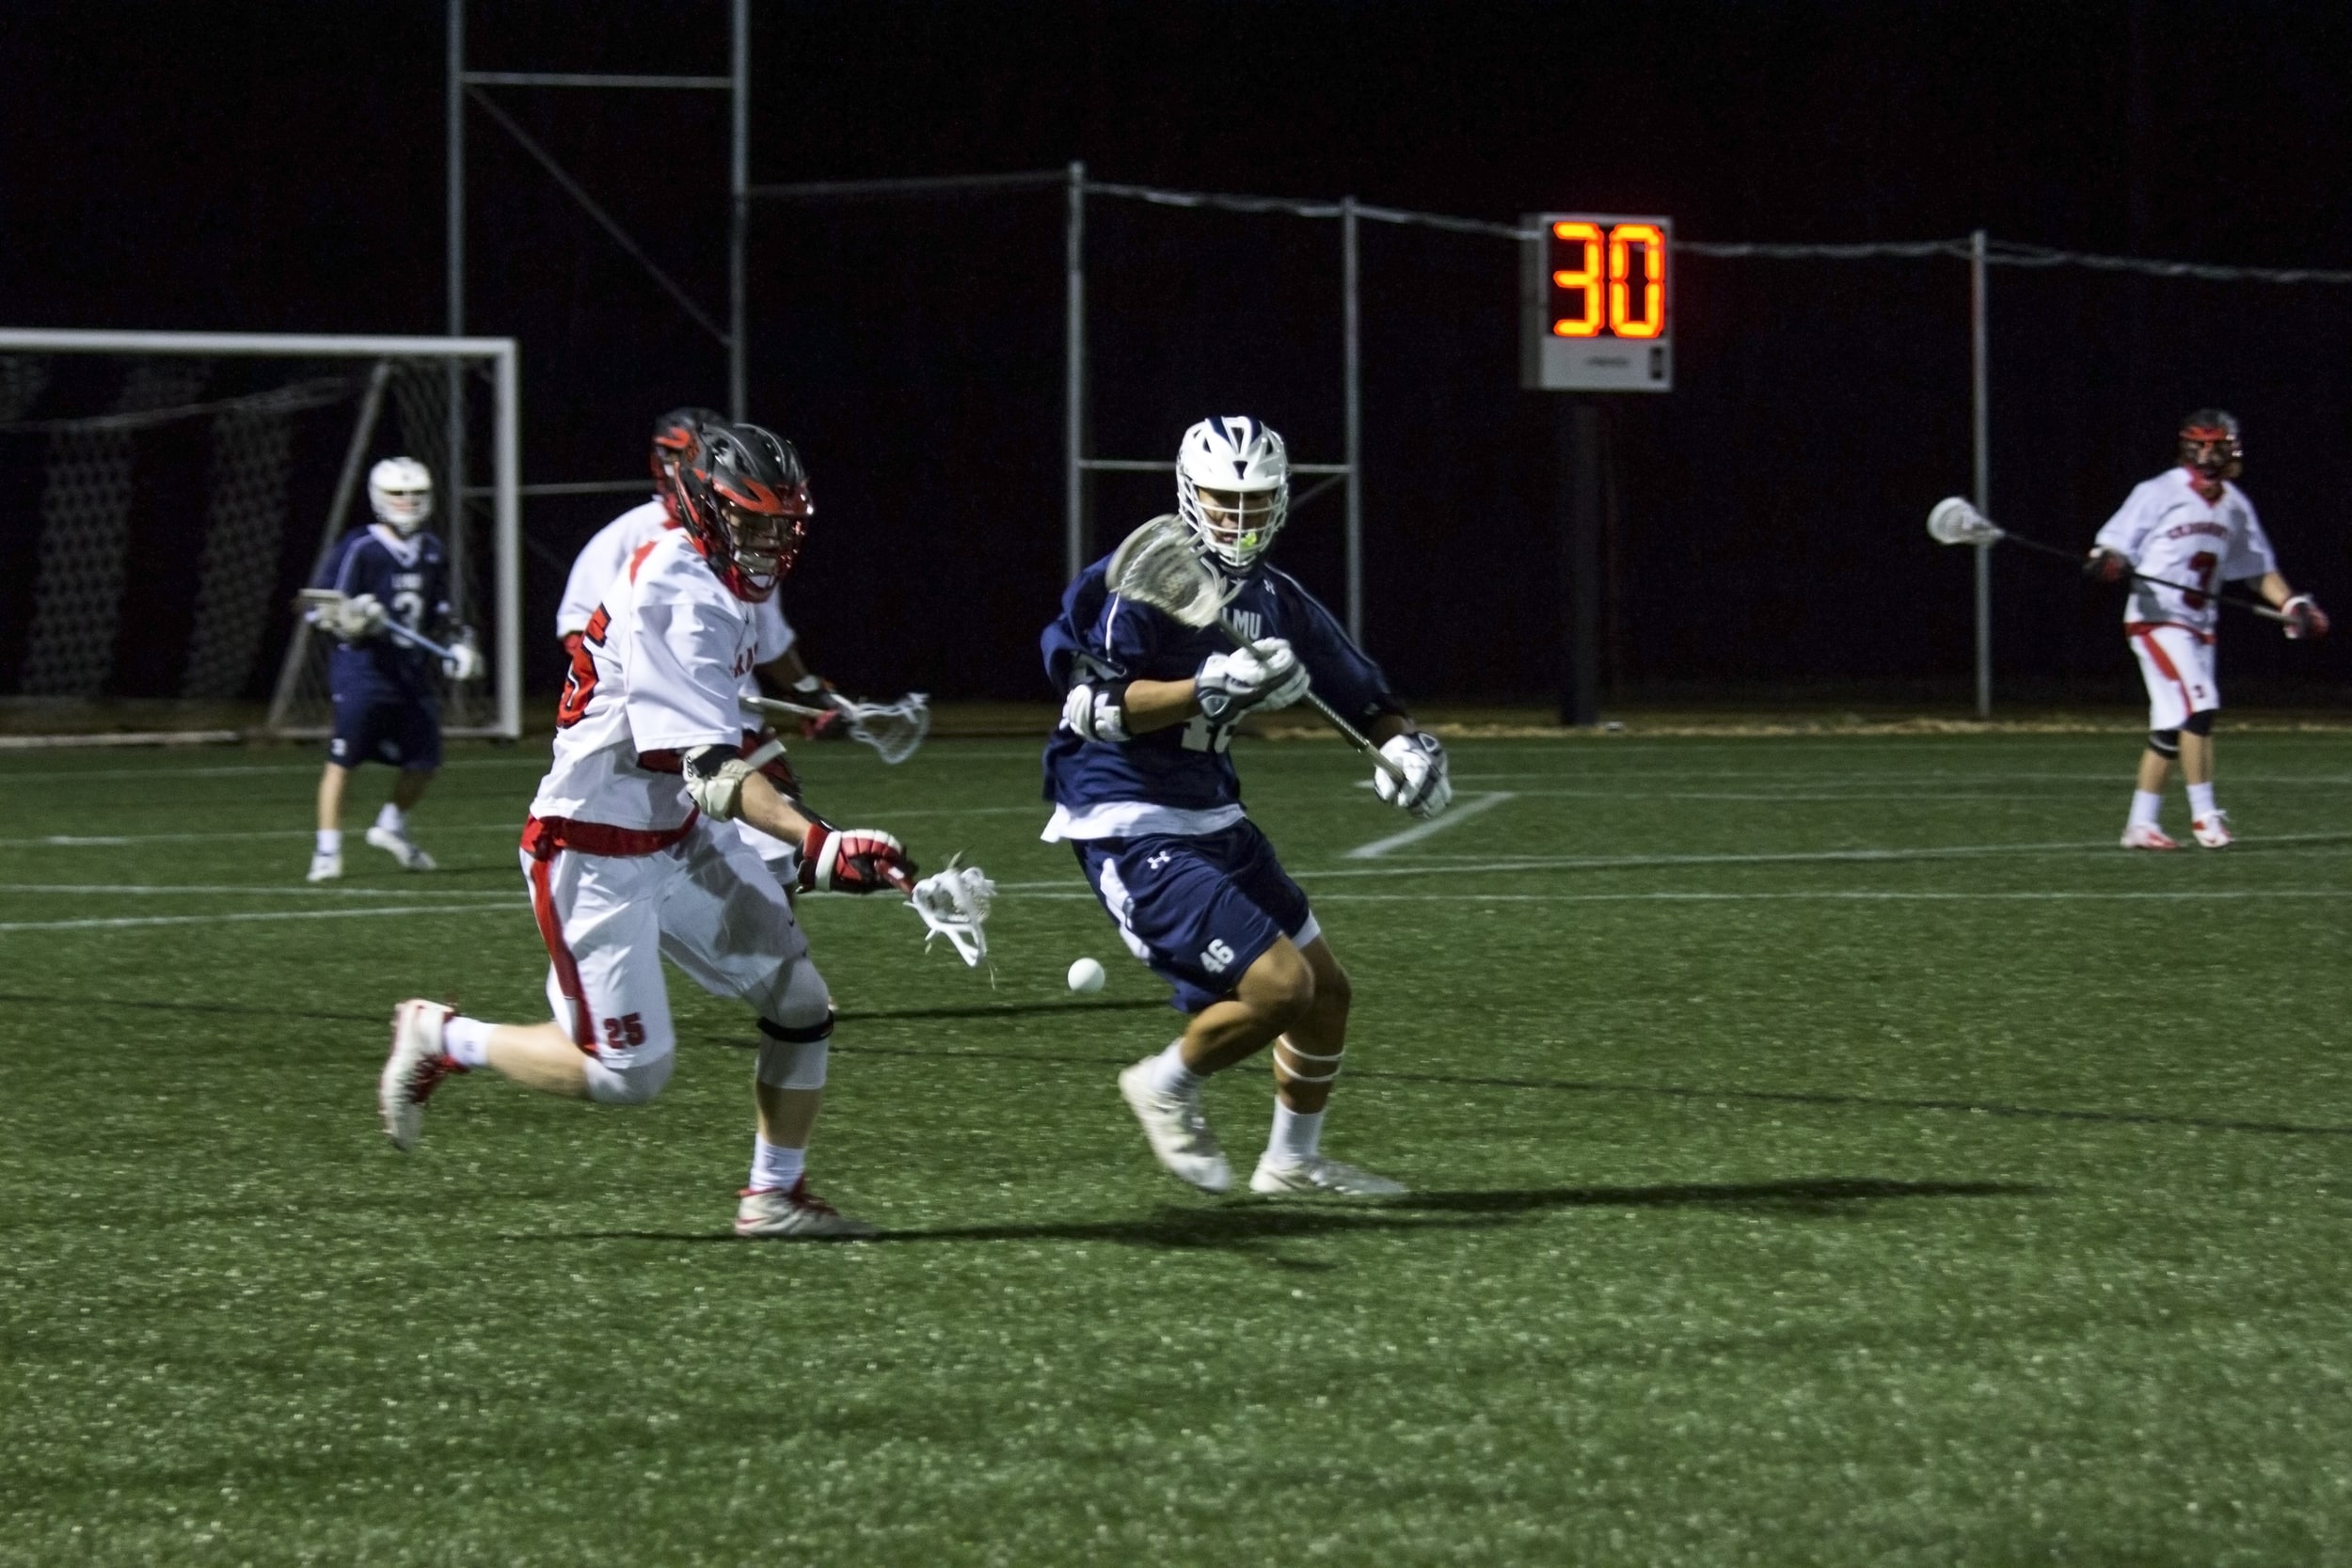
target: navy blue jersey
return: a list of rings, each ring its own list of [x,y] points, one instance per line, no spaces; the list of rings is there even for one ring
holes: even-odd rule
[[[375,524],[351,532],[337,544],[323,565],[314,586],[332,588],[347,595],[373,594],[385,608],[389,617],[438,642],[446,642],[451,613],[448,570],[442,544],[435,534],[422,531],[405,538],[385,525]],[[340,698],[373,690],[391,697],[435,694],[437,659],[388,633],[353,643],[337,644],[330,666],[330,686]]]
[[[1057,728],[1044,752],[1045,798],[1073,814],[1112,803],[1136,802],[1184,812],[1239,810],[1239,782],[1228,752],[1233,725],[1197,715],[1188,721],[1116,744],[1083,739],[1066,726]],[[1057,693],[1082,682],[1190,679],[1209,655],[1230,651],[1232,643],[1215,628],[1188,628],[1157,610],[1108,594],[1105,557],[1089,565],[1064,593],[1062,613],[1045,628],[1041,642],[1047,674]],[[1287,639],[1310,673],[1316,694],[1360,725],[1399,707],[1379,667],[1351,642],[1336,618],[1295,579],[1271,565],[1262,565],[1244,582],[1224,616],[1246,638],[1278,637]]]

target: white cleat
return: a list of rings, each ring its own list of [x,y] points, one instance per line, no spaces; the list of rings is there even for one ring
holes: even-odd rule
[[[393,1017],[391,1048],[379,1080],[379,1108],[387,1135],[397,1149],[412,1150],[421,1138],[425,1103],[444,1078],[463,1070],[446,1054],[442,1029],[454,1009],[430,1001],[412,999],[397,1006]]]
[[[2132,849],[2157,850],[2174,850],[2183,847],[2153,824],[2136,823],[2128,825],[2121,840],[2122,847]]]
[[[343,865],[340,852],[316,851],[311,859],[305,881],[315,883],[342,879]]]
[[[742,1189],[734,1228],[737,1236],[748,1239],[850,1240],[872,1238],[880,1233],[878,1226],[848,1216],[807,1191],[804,1178],[789,1189]]]
[[[1204,1192],[1219,1195],[1231,1189],[1232,1171],[1205,1118],[1197,1094],[1186,1096],[1163,1094],[1151,1086],[1145,1077],[1153,1058],[1148,1057],[1122,1070],[1118,1079],[1120,1093],[1140,1123],[1155,1157],[1173,1175]]]
[[[404,869],[414,872],[436,870],[436,862],[427,852],[416,845],[402,832],[379,824],[369,828],[365,836],[367,843],[392,855]]]
[[[2206,816],[2193,820],[2192,829],[2196,842],[2202,847],[2216,849],[2230,847],[2234,841],[2234,836],[2230,828],[2226,812],[2217,808]]]
[[[1270,1155],[1260,1162],[1249,1182],[1251,1192],[1265,1195],[1313,1195],[1342,1196],[1373,1196],[1403,1195],[1409,1190],[1399,1182],[1319,1155],[1301,1163],[1276,1162]]]

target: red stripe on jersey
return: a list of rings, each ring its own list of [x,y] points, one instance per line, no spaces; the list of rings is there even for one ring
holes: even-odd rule
[[[616,858],[635,857],[657,852],[680,843],[692,829],[699,816],[698,810],[691,810],[687,820],[673,830],[632,829],[559,817],[529,817],[520,847],[537,862],[549,861],[557,850],[567,849],[581,853]]]
[[[2140,640],[2158,671],[2179,688],[2185,713],[2193,714],[2198,710],[2190,689],[2154,635],[2155,624],[2135,624],[2129,634]]]
[[[534,856],[529,873],[534,916],[553,966],[559,990],[572,1006],[573,1040],[583,1053],[592,1055],[596,1053],[596,1040],[575,959],[564,939],[551,894],[551,860]]]
[[[627,571],[630,580],[635,582],[640,566],[647,556],[660,541],[659,537],[638,547],[631,553],[627,565]]]

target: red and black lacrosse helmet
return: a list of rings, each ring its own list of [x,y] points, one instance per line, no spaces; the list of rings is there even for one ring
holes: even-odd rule
[[[673,527],[681,521],[670,484],[678,465],[692,455],[700,442],[700,432],[707,426],[724,422],[722,416],[712,409],[695,406],[681,406],[660,417],[654,427],[650,453],[650,467],[657,492],[671,515]]]
[[[761,426],[725,423],[715,419],[701,426],[696,451],[678,466],[675,484],[681,518],[714,572],[735,595],[749,602],[765,601],[793,564],[814,510],[804,466],[793,446]]]
[[[2243,452],[2238,420],[2226,410],[2209,407],[2198,409],[2183,418],[2179,430],[2179,461],[2211,483],[2236,477],[2241,470]]]

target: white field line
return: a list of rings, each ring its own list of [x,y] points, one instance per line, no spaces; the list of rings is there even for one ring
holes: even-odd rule
[[[1923,860],[1981,858],[2028,854],[2117,853],[2114,839],[2084,841],[1807,851],[1552,857],[1532,857],[1481,861],[1473,857],[1430,854],[1419,857],[1415,864],[1371,868],[1297,870],[1291,874],[1300,879],[1479,874],[1565,869],[1629,869],[1694,865],[1863,863],[1898,863]],[[2341,844],[2352,841],[2352,833],[2266,835],[2261,842],[2270,844]]]
[[[528,911],[529,905],[512,900],[503,904],[485,903],[399,906],[276,911],[233,912],[188,915],[77,919],[70,920],[0,923],[0,933],[29,931],[136,927],[143,927],[211,925],[412,915],[491,912],[513,913]]]
[[[1966,892],[1912,892],[1859,890],[1809,890],[1776,892],[1469,893],[1444,894],[1332,892],[1316,894],[1314,903],[1383,903],[1423,904],[1433,902],[1488,903],[1722,903],[1789,901],[1876,903],[2138,901],[2175,902],[2208,900],[2352,900],[2352,890],[2045,890]],[[1094,900],[1091,891],[1065,888],[1059,891],[1024,891],[1011,895],[1025,900]]]
[[[129,834],[62,834],[0,839],[0,848],[110,847],[159,843],[179,843],[313,839],[313,829],[296,829]],[[1026,815],[1036,816],[1041,824],[1049,813],[1041,805],[931,808],[918,808],[880,813],[891,819]],[[428,847],[436,838],[450,834],[493,832],[506,834],[519,841],[523,826],[519,818],[510,823],[427,824],[421,835]]]
[[[1516,791],[1492,791],[1473,796],[1442,815],[1392,834],[1345,851],[1346,858],[1355,860],[1376,859],[1391,851],[1422,841],[1516,798]]]
[[[0,883],[0,895],[117,895],[127,896],[218,895],[243,895],[375,898],[416,897],[420,890],[413,888],[335,887],[326,885],[215,884]],[[433,891],[432,896],[484,897],[512,897],[511,890],[445,888]]]

